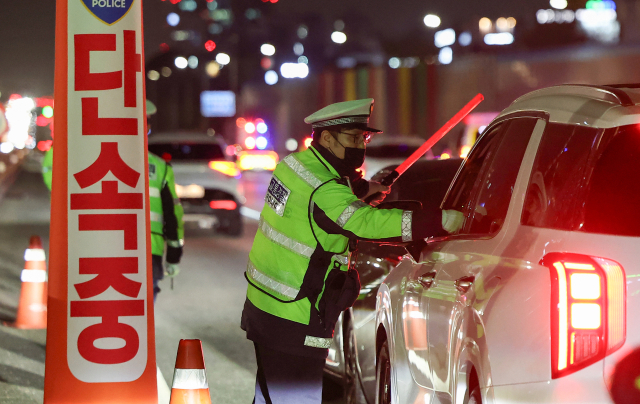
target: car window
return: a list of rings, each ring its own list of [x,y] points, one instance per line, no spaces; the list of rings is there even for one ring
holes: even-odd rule
[[[464,162],[462,169],[452,186],[443,204],[443,209],[448,210],[456,210],[467,214],[477,179],[481,177],[481,173],[486,163],[490,162],[494,152],[499,144],[500,138],[506,125],[504,122],[496,125],[483,135]]]
[[[167,161],[183,161],[194,160],[192,161],[204,160],[208,161],[213,160],[225,160],[225,156],[221,148],[218,144],[212,143],[182,142],[177,142],[173,143],[150,143],[148,146],[149,151],[161,157]]]
[[[447,191],[461,163],[459,159],[447,160],[431,161],[411,167],[397,182],[393,184],[390,195],[384,200],[417,200],[422,203],[423,209],[430,210],[437,210],[442,202]]]
[[[637,124],[615,128],[606,129],[593,152],[592,167],[586,189],[581,219],[577,227],[584,232],[630,236],[640,236],[640,210],[637,205],[640,200],[640,129]]]
[[[368,145],[366,149],[366,153],[367,157],[382,158],[404,158],[408,157],[420,147],[419,145],[417,146],[405,144],[389,144],[385,145],[379,145],[375,146]]]
[[[585,171],[590,154],[598,138],[598,130],[593,128],[564,124],[548,123],[543,134],[534,162],[525,199],[521,220],[522,224],[531,226],[564,230],[577,230],[579,202],[583,193]]]
[[[538,119],[534,118],[515,118],[507,121],[503,124],[502,135],[499,145],[485,172],[479,185],[470,222],[467,233],[472,234],[494,234],[498,232],[504,223],[520,166],[531,136]]]

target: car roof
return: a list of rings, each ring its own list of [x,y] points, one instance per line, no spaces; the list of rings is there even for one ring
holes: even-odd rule
[[[638,123],[640,116],[640,85],[634,84],[607,85],[603,86],[572,84],[553,86],[533,91],[518,98],[508,107],[499,114],[498,119],[509,114],[521,112],[540,111],[548,114],[551,122],[570,124],[600,128],[606,128]]]
[[[205,133],[193,132],[182,132],[179,131],[175,132],[171,132],[153,133],[148,136],[148,143],[152,144],[165,143],[177,143],[181,142],[198,143],[211,143],[220,145],[225,142],[218,135],[211,136]]]
[[[414,146],[419,146],[423,144],[426,139],[415,136],[399,136],[391,135],[377,134],[372,136],[371,140],[366,147],[386,145],[394,145],[405,144]]]

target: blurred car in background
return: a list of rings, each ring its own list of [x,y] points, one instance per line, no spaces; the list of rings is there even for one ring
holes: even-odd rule
[[[245,150],[237,153],[237,167],[243,171],[255,170],[256,171],[274,171],[279,159],[278,155],[275,151],[265,150]]]
[[[202,133],[176,133],[161,133],[153,134],[148,137],[148,150],[171,163],[175,174],[176,190],[184,209],[184,222],[196,222],[201,228],[214,228],[218,231],[234,236],[240,236],[243,231],[243,222],[240,209],[245,200],[239,179],[241,175],[236,165],[224,152],[226,145],[220,136],[212,136]]]
[[[406,136],[394,136],[381,134],[373,136],[370,142],[366,147],[366,159],[360,170],[363,172],[363,177],[368,180],[375,174],[385,167],[393,164],[397,165],[401,163],[422,145],[426,140],[422,138]]]
[[[378,243],[359,241],[357,251],[352,254],[351,265],[358,270],[361,283],[361,293],[353,307],[343,313],[337,323],[325,367],[325,372],[342,386],[347,404],[375,402],[375,306],[378,287],[393,268],[407,252],[404,247],[396,245],[383,245]],[[385,202],[412,200],[421,202],[424,208],[437,210],[452,180],[461,164],[461,158],[447,160],[420,160],[404,173],[392,187],[389,195],[385,198]],[[380,181],[398,165],[394,165],[385,168],[377,173],[372,180]]]
[[[460,168],[442,204],[443,211],[459,211],[460,227],[449,235],[406,247],[414,253],[405,256],[378,288],[375,325],[378,404],[449,403],[554,403],[559,404],[610,403],[611,375],[632,350],[640,346],[640,208],[640,164],[640,88],[639,84],[610,86],[564,85],[535,90],[517,99],[484,130]]]

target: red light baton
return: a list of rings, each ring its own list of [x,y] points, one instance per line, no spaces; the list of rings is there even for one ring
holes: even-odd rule
[[[394,170],[381,180],[380,184],[387,186],[391,186],[400,176],[441,139],[458,123],[476,107],[484,99],[483,95],[479,93],[448,121],[418,149]],[[374,199],[375,194],[365,199],[367,203]]]

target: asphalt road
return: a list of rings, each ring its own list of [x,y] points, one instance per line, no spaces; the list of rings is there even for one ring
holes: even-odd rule
[[[173,289],[169,280],[163,279],[155,308],[157,364],[167,384],[171,384],[179,339],[194,338],[202,340],[212,403],[247,404],[252,403],[256,368],[252,342],[248,341],[238,324],[245,296],[246,282],[243,276],[249,251],[257,228],[257,220],[245,218],[245,232],[242,238],[230,238],[208,230],[191,227],[186,229],[186,240],[180,275],[175,278]],[[8,323],[15,319],[20,289],[20,272],[24,266],[23,255],[31,235],[40,235],[48,252],[49,222],[49,194],[42,183],[37,162],[27,161],[0,202],[0,319]],[[3,324],[0,328],[0,403],[41,403],[43,398],[44,369],[46,330],[19,330]],[[260,210],[270,173],[246,173],[243,180],[250,217]],[[326,403],[337,404],[336,391],[328,391]]]

